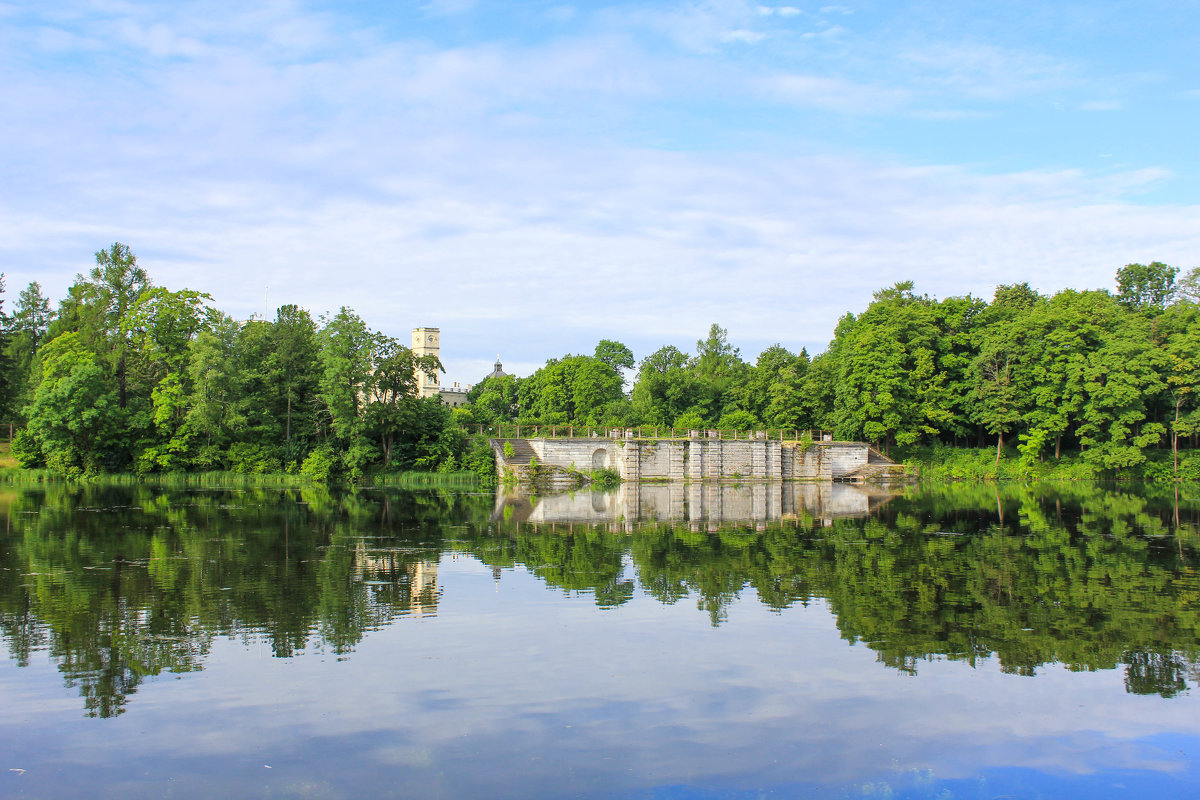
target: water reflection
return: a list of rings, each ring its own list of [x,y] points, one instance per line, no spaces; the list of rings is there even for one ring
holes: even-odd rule
[[[613,609],[642,594],[668,605],[690,599],[714,626],[724,624],[738,599],[752,598],[773,611],[820,601],[828,606],[844,641],[866,644],[884,667],[915,675],[930,660],[997,660],[1005,672],[1028,676],[1053,663],[1078,671],[1123,668],[1126,692],[1172,697],[1197,682],[1200,647],[1200,581],[1197,574],[1200,504],[1193,498],[1090,486],[911,489],[899,496],[880,496],[851,487],[624,487],[616,493],[527,498],[431,492],[378,491],[335,496],[320,489],[236,491],[54,485],[0,495],[0,635],[16,664],[27,665],[33,652],[47,651],[69,686],[77,687],[89,716],[119,715],[148,676],[202,670],[217,638],[264,642],[277,658],[310,651],[349,652],[373,631],[407,617],[436,617],[443,598],[438,569],[446,557],[468,556],[489,568],[501,582],[505,571],[520,568],[555,590]]]
[[[738,485],[711,483],[635,483],[622,484],[609,491],[584,491],[539,497],[527,495],[518,490],[497,492],[492,520],[513,522],[609,524],[614,530],[630,530],[642,523],[668,521],[689,523],[694,531],[704,527],[716,531],[722,524],[752,524],[761,531],[771,522],[820,520],[827,524],[835,518],[868,516],[897,494],[877,487],[836,483],[759,483]]]
[[[9,495],[0,509],[7,533],[0,548],[0,633],[17,664],[27,665],[32,651],[49,650],[69,686],[78,686],[89,715],[105,717],[121,713],[127,700],[147,676],[200,669],[215,637],[265,641],[275,656],[288,657],[315,647],[347,652],[367,634],[404,615],[435,615],[440,594],[437,576],[443,522],[463,515],[474,498],[431,493],[398,498],[390,494],[331,496],[325,490],[200,492],[154,488],[50,486]]]

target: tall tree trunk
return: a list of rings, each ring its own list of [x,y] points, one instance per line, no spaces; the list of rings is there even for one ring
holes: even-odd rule
[[[119,407],[122,409],[126,408],[127,402],[126,360],[123,348],[117,366],[119,389]]]
[[[288,447],[290,448],[290,423],[292,399],[291,396],[290,387],[289,387],[287,399],[287,404],[285,436],[285,440]]]
[[[1055,461],[1060,460],[1061,456],[1061,446],[1062,438],[1061,433],[1055,437]]]
[[[1174,478],[1178,480],[1178,428],[1180,405],[1180,399],[1177,399],[1175,405],[1175,418],[1172,430],[1173,471]]]
[[[1002,429],[997,435],[997,446],[995,464],[997,466],[999,465],[1002,451],[1003,443],[1003,434]]]

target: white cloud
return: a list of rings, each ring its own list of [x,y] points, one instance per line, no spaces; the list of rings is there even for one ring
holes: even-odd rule
[[[833,39],[844,35],[850,32],[845,27],[835,25],[825,26],[815,31],[807,31],[801,36],[806,39]]]
[[[791,6],[760,6],[755,9],[762,16],[771,16],[790,17],[802,15],[803,11],[797,7]]]
[[[677,152],[650,147],[638,126],[661,107],[727,94],[875,124],[880,113],[913,114],[920,92],[903,86],[873,85],[814,71],[763,77],[729,62],[651,53],[620,27],[524,47],[484,43],[453,47],[346,28],[340,21],[278,5],[208,21],[198,12],[142,11],[82,30],[64,24],[59,42],[91,67],[94,52],[134,49],[150,66],[29,71],[10,48],[0,48],[0,76],[11,90],[1,99],[4,195],[0,195],[0,255],[11,291],[36,278],[57,298],[96,250],[117,239],[129,243],[158,282],[213,292],[218,305],[243,318],[269,304],[294,301],[317,311],[353,306],[374,326],[400,337],[418,323],[443,327],[451,379],[466,381],[500,349],[507,364],[531,364],[569,350],[589,351],[598,338],[622,338],[641,355],[668,341],[687,348],[716,320],[747,355],[776,340],[795,348],[823,348],[840,314],[863,307],[875,289],[909,277],[934,294],[989,294],[995,283],[1042,279],[1044,289],[1110,285],[1114,268],[1130,261],[1200,262],[1195,206],[1139,206],[1128,200],[1165,179],[1161,169],[1104,173],[1030,171],[989,177],[954,167],[907,169],[895,158],[861,157],[800,141],[739,154],[705,146]],[[1042,86],[1068,72],[1050,63],[993,50],[967,57],[957,50],[929,48],[909,63],[932,85],[959,82],[959,93],[1000,92],[1005,65],[1033,64],[1015,85]],[[748,2],[687,5],[700,19],[696,41],[712,44],[763,15]]]
[[[440,16],[455,15],[465,13],[474,9],[477,4],[476,0],[427,0],[422,7],[429,15]]]
[[[740,0],[689,0],[665,10],[645,10],[629,15],[630,21],[658,31],[686,50],[699,53],[713,53],[720,45],[734,41],[746,42],[748,37],[764,33],[755,29],[755,22],[762,18],[767,7]]]
[[[767,95],[786,102],[845,113],[864,114],[876,114],[894,111],[907,103],[909,95],[903,90],[861,84],[846,80],[815,75],[785,74],[762,79],[758,85]]]
[[[1124,109],[1124,103],[1116,100],[1098,100],[1085,102],[1080,104],[1080,109],[1086,111],[1118,111]]]
[[[1064,62],[1039,54],[979,43],[950,44],[946,43],[932,43],[916,48],[910,48],[900,53],[898,59],[901,66],[910,70],[917,85],[974,98],[997,100],[1073,86],[1079,82],[1073,68]]]
[[[760,42],[766,38],[766,34],[750,30],[742,29],[735,29],[724,34],[723,41],[732,42],[740,42],[750,44],[754,44]]]

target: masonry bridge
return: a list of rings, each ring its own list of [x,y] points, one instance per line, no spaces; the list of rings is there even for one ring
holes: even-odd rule
[[[843,481],[848,482],[885,481],[905,478],[906,470],[866,443],[804,438],[769,437],[768,432],[741,432],[741,437],[717,431],[690,431],[681,437],[639,437],[633,429],[609,429],[602,437],[596,430],[584,435],[491,438],[499,475],[510,474],[521,482],[578,483],[578,476],[601,470],[616,471],[624,481]]]

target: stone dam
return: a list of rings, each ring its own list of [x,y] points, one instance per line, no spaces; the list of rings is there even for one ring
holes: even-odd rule
[[[907,472],[866,443],[834,441],[781,441],[764,438],[728,439],[703,437],[659,439],[618,435],[606,437],[491,439],[498,472],[524,483],[567,484],[580,475],[606,469],[618,473],[623,481],[729,482],[750,481],[770,481],[859,482],[903,479]]]

